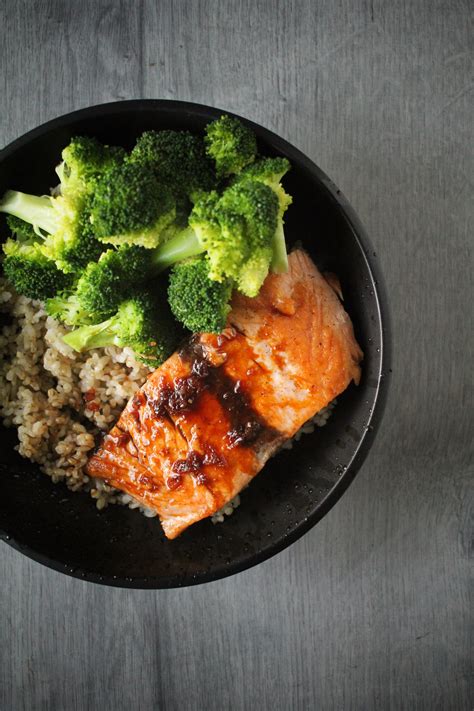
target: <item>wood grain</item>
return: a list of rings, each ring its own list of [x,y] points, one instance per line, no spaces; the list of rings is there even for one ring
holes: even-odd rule
[[[365,465],[347,494],[322,522],[295,545],[263,565],[232,578],[197,588],[157,593],[108,589],[72,580],[33,563],[5,545],[1,547],[0,709],[11,710],[155,709],[187,711],[222,709],[466,710],[472,708],[471,634],[468,593],[470,538],[469,509],[473,468],[472,283],[472,38],[468,0],[368,0],[364,2],[293,0],[192,0],[76,1],[4,0],[0,5],[0,85],[1,91],[0,144],[5,144],[43,121],[76,108],[121,98],[164,97],[204,102],[238,112],[277,131],[315,159],[348,196],[368,229],[386,277],[393,317],[394,359],[391,396],[382,430]]]

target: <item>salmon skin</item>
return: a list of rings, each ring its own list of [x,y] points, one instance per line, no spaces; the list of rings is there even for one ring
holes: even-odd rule
[[[87,464],[88,473],[131,495],[158,514],[166,536],[172,540],[193,523],[212,515],[244,488],[285,441],[292,437],[302,425],[346,389],[351,381],[359,383],[362,352],[355,339],[352,324],[333,288],[320,273],[306,253],[299,248],[289,255],[289,268],[287,273],[268,276],[258,296],[251,299],[235,293],[226,330],[221,334],[196,334],[154,372],[126,406],[117,423],[105,437]]]

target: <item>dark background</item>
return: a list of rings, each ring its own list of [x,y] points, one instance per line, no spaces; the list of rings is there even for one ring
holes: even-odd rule
[[[157,709],[187,711],[221,709],[467,710],[472,708],[471,634],[468,592],[470,539],[469,510],[473,464],[472,153],[472,18],[467,0],[325,1],[136,0],[132,2],[3,0],[0,4],[0,146],[50,118],[92,104],[128,98],[171,98],[207,103],[239,113],[279,133],[314,159],[347,195],[367,228],[385,275],[393,319],[394,357],[391,393],[384,422],[369,457],[348,492],[319,525],[289,549],[260,566],[232,578],[196,588],[158,592],[127,591],[90,585],[45,569],[4,545],[0,549],[0,709],[27,709]]]

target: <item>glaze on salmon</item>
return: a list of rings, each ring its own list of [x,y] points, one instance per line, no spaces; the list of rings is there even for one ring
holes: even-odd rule
[[[302,425],[346,389],[351,381],[359,383],[362,352],[355,339],[351,322],[332,286],[320,273],[304,251],[296,250],[289,255],[288,273],[268,276],[258,296],[252,299],[235,293],[227,327],[223,334],[198,334],[193,336],[155,372],[129,402],[117,422],[88,463],[88,473],[131,495],[158,513],[166,536],[172,540],[193,523],[212,515],[244,488],[285,441],[293,436]]]

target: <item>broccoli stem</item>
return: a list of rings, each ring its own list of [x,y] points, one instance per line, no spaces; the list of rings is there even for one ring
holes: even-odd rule
[[[66,334],[63,338],[64,342],[78,352],[80,352],[94,348],[105,347],[115,345],[120,345],[113,330],[114,317],[99,324],[83,326],[76,329]]]
[[[162,245],[153,251],[151,258],[152,269],[157,272],[160,272],[180,261],[184,259],[198,255],[205,251],[193,229],[188,227],[171,238]]]
[[[54,209],[51,202],[51,198],[47,196],[38,196],[26,194],[18,191],[9,190],[4,195],[0,203],[0,211],[17,217],[28,223],[32,224],[36,233],[38,228],[49,234],[55,232],[55,216]]]
[[[288,272],[288,259],[283,224],[282,220],[280,219],[273,238],[273,255],[271,263],[271,271],[278,274]]]

